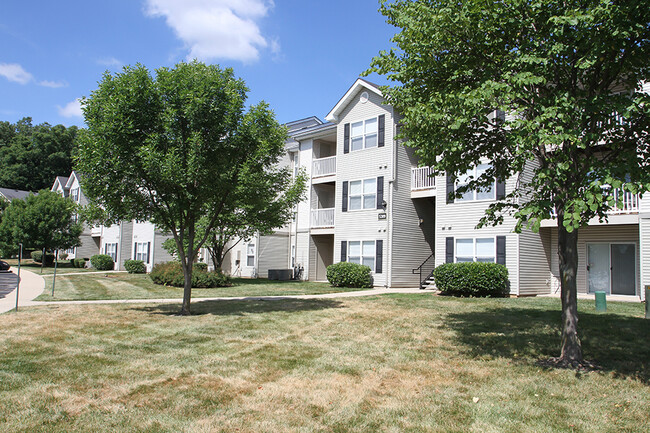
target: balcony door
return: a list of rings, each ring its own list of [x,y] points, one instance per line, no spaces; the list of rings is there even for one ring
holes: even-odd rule
[[[587,243],[587,262],[588,284],[589,292],[602,291],[614,295],[636,295],[636,245],[632,243]]]

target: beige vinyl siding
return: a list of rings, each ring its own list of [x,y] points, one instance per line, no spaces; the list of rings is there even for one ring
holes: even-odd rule
[[[173,235],[165,235],[160,232],[156,230],[154,233],[154,237],[152,245],[152,264],[162,263],[167,262],[174,260],[173,256],[172,256],[163,248],[163,244],[166,240],[171,238]]]
[[[123,222],[120,224],[121,228],[120,245],[119,244],[120,251],[119,258],[120,256],[119,270],[125,270],[124,265],[124,261],[133,259],[133,246],[131,241],[133,234],[133,224],[132,220],[127,222]]]
[[[289,265],[290,237],[288,232],[278,232],[271,235],[263,236],[259,236],[258,257],[258,276],[262,278],[268,278],[268,269],[288,269]]]
[[[645,287],[650,285],[650,217],[646,218],[640,218],[639,223],[639,231],[640,243],[639,247],[640,255],[640,287],[642,297],[645,297]]]
[[[588,293],[587,274],[587,243],[635,243],[637,246],[637,293],[640,285],[639,276],[639,225],[627,224],[629,225],[609,225],[589,226],[579,229],[578,236],[578,260],[577,289],[578,293]],[[551,231],[551,243],[553,251],[551,255],[552,262],[551,267],[553,278],[552,287],[552,291],[559,293],[559,259],[557,253],[557,230],[552,228]]]
[[[85,233],[80,236],[81,246],[77,247],[75,253],[75,258],[89,258],[94,255],[99,254],[100,250],[99,242],[101,241],[99,237],[94,238],[89,235],[89,229],[87,234]]]
[[[303,279],[309,279],[310,265],[310,236],[308,232],[302,232],[298,231],[296,235],[297,242],[296,243],[296,266],[303,266]]]
[[[539,233],[534,233],[529,230],[524,230],[518,235],[519,247],[519,295],[523,296],[547,294],[551,291],[550,285],[551,279],[551,257],[553,249],[551,245],[551,234],[552,228],[542,228]]]
[[[361,91],[357,92],[353,97],[350,104],[341,113],[337,127],[337,165],[335,211],[334,263],[340,262],[341,241],[359,241],[383,240],[383,254],[382,273],[373,275],[375,286],[383,286],[387,284],[388,264],[387,243],[388,220],[378,220],[378,214],[385,211],[377,209],[369,209],[354,211],[342,212],[342,182],[372,178],[384,176],[384,200],[388,201],[389,180],[392,176],[392,148],[394,125],[392,114],[388,107],[382,104],[383,99],[373,91],[362,89],[368,93],[369,99],[364,103],[360,102]],[[385,146],[366,149],[344,153],[344,124],[352,123],[365,120],[385,114]]]
[[[391,287],[419,287],[419,274],[413,274],[411,270],[417,267],[432,254],[435,247],[435,200],[431,198],[425,198],[411,199],[411,167],[417,166],[417,160],[413,149],[398,145],[396,150],[397,154],[396,180],[393,190],[393,200],[392,258]]]
[[[312,236],[309,236],[308,246],[309,254],[309,264],[305,272],[308,277],[309,281],[316,281],[317,257],[317,253],[316,244]],[[335,262],[341,261],[336,256],[338,253],[335,252]]]
[[[435,181],[438,186],[436,197],[436,220],[435,224],[436,242],[436,266],[445,263],[446,255],[446,238],[451,236],[455,239],[462,238],[484,238],[500,236],[506,236],[506,265],[508,269],[511,288],[511,294],[518,294],[519,290],[518,284],[519,280],[519,246],[518,235],[512,232],[516,222],[514,218],[506,216],[503,224],[476,229],[476,226],[488,207],[493,201],[478,201],[458,202],[447,204],[446,195],[446,176],[438,176]],[[506,194],[511,193],[516,186],[517,177],[513,176],[506,181]]]

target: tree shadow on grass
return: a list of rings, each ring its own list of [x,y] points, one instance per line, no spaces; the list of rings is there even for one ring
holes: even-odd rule
[[[266,300],[258,298],[252,298],[241,300],[196,301],[191,303],[191,316],[208,314],[222,316],[239,316],[247,314],[254,314],[274,312],[295,312],[314,311],[335,308],[343,308],[343,302],[327,299],[297,299],[288,297],[286,298],[276,298],[272,300]],[[180,305],[175,303],[171,304],[166,303],[153,306],[141,307],[134,308],[135,310],[142,311],[154,314],[171,315],[178,315],[180,310]]]
[[[466,347],[465,353],[472,357],[502,357],[517,360],[543,360],[559,355],[561,342],[560,329],[560,312],[554,309],[490,308],[482,311],[449,314],[446,326],[456,332],[458,342]],[[641,381],[645,384],[650,384],[650,320],[611,313],[599,314],[580,311],[578,328],[581,340],[584,358],[595,363],[604,371],[612,374],[616,377],[630,377]]]

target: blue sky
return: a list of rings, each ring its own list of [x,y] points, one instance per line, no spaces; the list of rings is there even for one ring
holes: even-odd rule
[[[391,48],[390,38],[396,31],[378,11],[378,0],[332,0],[326,1],[296,0],[124,0],[99,1],[79,0],[53,1],[5,0],[0,15],[0,120],[15,122],[24,117],[33,117],[33,122],[84,126],[77,98],[91,94],[104,71],[117,72],[125,65],[141,63],[151,70],[195,58],[205,62],[233,68],[236,75],[244,79],[251,90],[248,103],[267,101],[275,111],[279,122],[286,122],[314,115],[323,118],[380,50]],[[367,78],[379,84],[386,84],[384,77],[373,75]]]

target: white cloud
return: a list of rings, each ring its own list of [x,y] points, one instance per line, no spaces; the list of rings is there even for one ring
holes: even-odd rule
[[[52,81],[44,80],[39,82],[39,85],[42,86],[52,88],[56,88],[67,87],[68,83],[64,81]]]
[[[164,17],[167,24],[186,45],[189,50],[188,59],[194,59],[207,60],[219,58],[240,60],[246,62],[257,60],[259,56],[259,49],[266,48],[270,43],[261,33],[258,22],[261,18],[265,17],[274,4],[272,0],[186,0],[181,2],[176,0],[146,0],[146,14],[155,17]]]
[[[29,83],[33,78],[32,74],[24,70],[21,65],[13,63],[15,64],[0,63],[0,75],[13,82],[16,82],[23,85]]]
[[[76,117],[83,118],[83,113],[81,107],[81,102],[79,98],[78,98],[63,106],[65,107],[57,106],[59,115],[68,118]]]
[[[119,60],[114,57],[110,57],[106,58],[102,58],[97,60],[98,65],[109,66],[121,66],[123,63]]]

